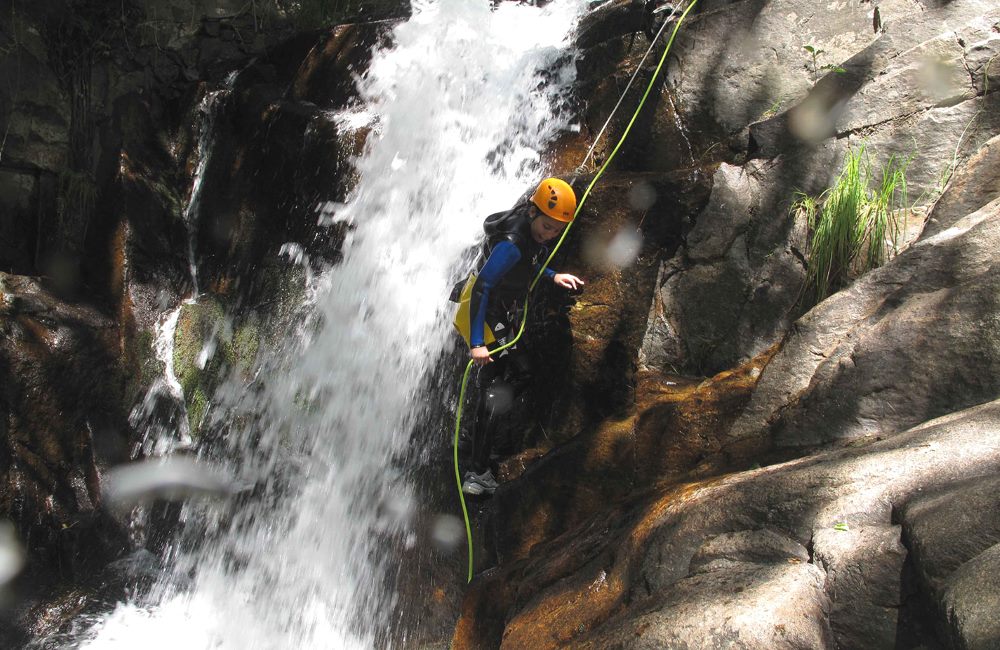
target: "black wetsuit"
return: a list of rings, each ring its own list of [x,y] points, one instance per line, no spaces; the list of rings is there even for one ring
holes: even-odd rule
[[[515,337],[520,326],[525,295],[540,266],[548,255],[548,248],[534,241],[530,230],[533,213],[531,204],[522,204],[509,211],[488,216],[484,224],[487,236],[470,302],[470,318],[472,326],[470,342],[473,347],[483,344],[483,323],[488,324],[497,340],[488,346],[491,352]],[[472,470],[479,474],[487,470],[500,415],[525,391],[531,380],[531,367],[525,354],[515,345],[492,356],[493,361],[477,369],[475,379],[478,395],[473,431]],[[556,274],[552,269],[545,269],[545,276],[550,279]]]

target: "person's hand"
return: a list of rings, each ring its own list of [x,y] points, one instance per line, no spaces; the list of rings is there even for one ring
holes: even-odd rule
[[[583,280],[576,276],[566,273],[557,273],[553,278],[554,283],[559,286],[568,289],[576,290],[585,284]]]
[[[480,366],[484,366],[488,363],[492,362],[488,348],[485,346],[479,346],[471,349],[470,354],[475,365]]]

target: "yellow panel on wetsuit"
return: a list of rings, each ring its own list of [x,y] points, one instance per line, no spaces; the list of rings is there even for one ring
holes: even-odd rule
[[[460,297],[459,306],[454,321],[454,325],[467,344],[470,345],[471,329],[471,312],[470,308],[471,296],[477,277],[474,273],[470,275],[461,292]],[[484,324],[484,344],[489,345],[496,341],[495,337],[489,325]]]

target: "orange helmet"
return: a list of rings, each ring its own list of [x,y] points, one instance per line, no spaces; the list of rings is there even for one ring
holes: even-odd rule
[[[541,182],[531,198],[531,202],[535,204],[544,214],[558,221],[568,223],[573,221],[577,203],[574,191],[569,184],[558,178],[550,177]]]

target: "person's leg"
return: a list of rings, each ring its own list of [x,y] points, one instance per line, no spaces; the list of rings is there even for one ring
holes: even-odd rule
[[[529,357],[523,348],[513,351],[508,360],[508,369],[506,381],[511,393],[511,401],[517,400],[529,387],[533,378],[533,369]]]
[[[487,312],[487,319],[498,340],[490,345],[492,362],[477,369],[475,376],[477,400],[472,430],[472,452],[470,471],[466,472],[462,490],[470,494],[490,494],[497,486],[489,464],[500,415],[506,410],[504,406],[504,397],[510,390],[504,385],[503,380],[510,358],[509,349],[496,353],[495,349],[504,345],[508,338],[513,335],[506,310],[495,303]]]
[[[496,385],[503,374],[506,364],[506,358],[496,360],[478,369],[476,377],[477,401],[472,430],[472,447],[471,470],[477,474],[481,474],[489,470],[489,458],[496,427]]]

